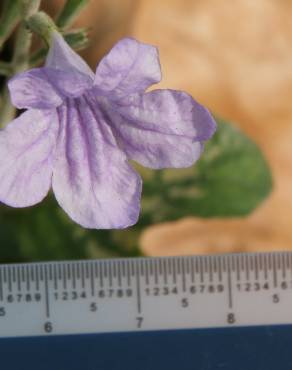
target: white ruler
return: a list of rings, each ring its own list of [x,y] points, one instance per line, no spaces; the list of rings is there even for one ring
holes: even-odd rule
[[[292,324],[292,252],[281,253],[247,254],[154,258],[146,258],[43,263],[0,266],[0,337],[95,333],[192,328],[285,324]]]

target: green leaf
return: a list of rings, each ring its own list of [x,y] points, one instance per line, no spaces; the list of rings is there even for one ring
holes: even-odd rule
[[[164,170],[152,175],[148,172],[146,178],[144,170],[144,192],[142,222],[148,218],[148,222],[155,222],[175,219],[189,215],[205,217],[222,217],[245,216],[254,210],[269,194],[272,188],[272,180],[270,171],[261,151],[251,140],[238,129],[224,121],[218,120],[218,128],[216,134],[206,145],[204,153],[196,165],[188,169],[174,170]]]
[[[7,234],[6,228],[5,224],[9,225],[10,229],[5,241],[1,246],[6,249],[14,248],[13,258],[15,262],[19,262],[49,260],[63,259],[88,258],[86,242],[83,229],[79,227],[69,220],[67,216],[62,212],[53,198],[50,197],[42,203],[33,207],[22,209],[5,208],[1,207],[1,219],[5,222],[4,226],[0,225],[0,234]],[[1,260],[3,260],[3,255],[1,250]],[[14,233],[10,232],[14,229]]]
[[[1,206],[0,221],[0,263],[9,263],[13,262],[18,259],[17,256],[20,256],[21,252],[20,251],[20,247],[17,238],[17,230],[14,223],[13,216],[8,212],[8,208]],[[21,258],[20,261],[24,261]]]
[[[68,27],[74,20],[79,14],[80,12],[83,8],[88,2],[88,0],[67,0],[56,22],[58,27],[63,28]]]
[[[0,263],[25,262],[56,260],[63,260],[86,259],[94,258],[127,257],[139,255],[134,229],[122,230],[91,230],[85,229],[72,221],[59,206],[53,196],[49,196],[46,200],[36,206],[23,209],[18,209],[7,207],[1,204],[0,211]]]
[[[76,29],[71,31],[64,34],[64,37],[67,43],[75,50],[81,50],[87,47],[88,47],[89,43],[88,33],[88,29],[84,28],[79,28],[81,29]]]

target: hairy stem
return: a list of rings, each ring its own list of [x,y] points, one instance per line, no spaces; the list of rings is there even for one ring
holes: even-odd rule
[[[13,74],[16,74],[26,70],[29,65],[29,54],[31,43],[31,33],[27,28],[25,22],[26,17],[31,16],[32,12],[36,12],[40,4],[40,0],[24,0],[22,5],[24,6],[22,14],[23,15],[23,19],[21,23],[17,32],[12,62],[11,65]],[[5,86],[2,92],[1,97],[0,115],[1,125],[3,127],[10,121],[15,117],[16,111],[15,107],[11,103],[7,86],[7,80]]]
[[[14,52],[12,63],[13,67],[13,72],[16,73],[22,72],[28,68],[28,64],[29,52],[31,44],[31,38],[32,36],[24,24],[22,24],[19,29],[17,35]]]
[[[31,42],[31,34],[22,23],[18,30],[16,38],[14,53],[12,61],[12,66],[13,74],[16,74],[25,70],[28,68],[28,60],[29,50]],[[3,127],[15,117],[16,111],[15,107],[11,103],[7,86],[7,81],[6,81],[2,94],[0,114],[1,120],[1,126]]]
[[[41,12],[37,12],[30,16],[26,19],[26,23],[30,30],[34,32],[40,36],[47,45],[48,46],[50,46],[52,39],[52,35],[54,31],[58,31],[58,29],[53,20],[44,12],[40,11]]]
[[[38,11],[41,1],[42,0],[20,0],[21,4],[21,10],[23,19],[27,19]]]

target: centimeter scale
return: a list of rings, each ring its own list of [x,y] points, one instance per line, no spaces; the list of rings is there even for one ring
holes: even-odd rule
[[[220,369],[231,370],[292,369],[292,252],[277,253],[237,254],[224,255],[125,259],[57,262],[11,265],[0,265],[0,369],[61,370],[154,369]]]

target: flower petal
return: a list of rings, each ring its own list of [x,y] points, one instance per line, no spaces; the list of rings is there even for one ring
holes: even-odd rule
[[[92,82],[79,73],[75,73],[44,67],[46,68],[37,68],[18,74],[9,81],[8,86],[10,91],[12,103],[19,109],[27,108],[42,109],[47,109],[54,108],[60,105],[66,97],[76,97],[82,94],[84,90],[88,89],[92,86]]]
[[[47,75],[44,68],[39,68],[37,69],[33,69],[19,74],[14,77],[8,82],[8,86],[10,91],[12,103],[19,109],[28,108],[44,109],[48,109],[56,107],[62,103],[62,97],[60,92],[55,89]]]
[[[0,131],[0,201],[8,205],[16,207],[24,207],[36,204],[42,200],[47,194],[51,185],[52,167],[52,154],[54,150],[58,131],[56,111],[49,111],[29,110],[11,122],[4,130]]]
[[[158,83],[161,79],[161,73],[158,52],[155,47],[142,43],[130,38],[124,38],[116,44],[106,56],[100,62],[96,70],[95,83],[100,93],[106,94],[113,99],[119,99],[131,93],[143,91],[154,83]]]
[[[64,39],[58,32],[54,32],[53,35],[52,44],[46,59],[46,67],[57,69],[64,71],[83,74],[81,75],[86,78],[92,81],[94,80],[94,73],[86,63],[67,43]]]
[[[192,99],[192,97],[185,93],[171,90],[156,90],[145,94],[135,94],[123,99],[109,105],[104,104],[104,111],[114,128],[120,146],[127,155],[129,159],[132,159],[147,167],[155,168],[182,167],[186,167],[190,166],[199,158],[203,148],[202,142],[210,138],[214,133],[216,126],[215,122],[208,110],[203,107]]]
[[[190,95],[185,92],[167,89],[158,89],[147,93],[141,94],[133,94],[111,105],[113,108],[118,111],[121,115],[140,128],[156,131],[167,134],[183,135],[198,141],[206,141],[213,135],[216,129],[216,124],[213,118],[207,109],[194,100]]]
[[[105,125],[99,111],[90,103],[90,98],[69,99],[66,104],[59,108],[61,120],[61,134],[59,138],[54,166],[52,185],[57,201],[73,220],[84,227],[101,229],[114,228],[124,228],[135,223],[138,219],[141,188],[141,181],[140,177],[127,162],[125,156],[117,146],[109,126]]]

